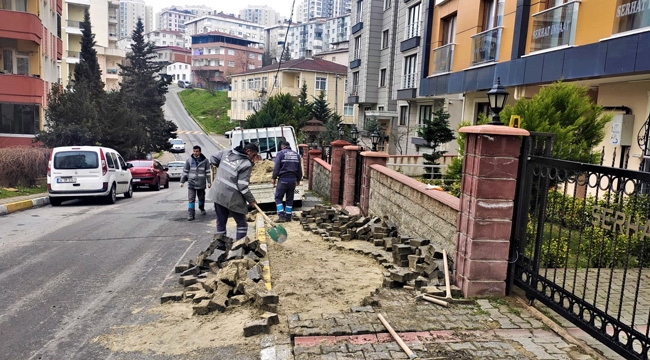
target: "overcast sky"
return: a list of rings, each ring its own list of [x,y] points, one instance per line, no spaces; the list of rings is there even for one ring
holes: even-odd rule
[[[249,5],[268,5],[285,17],[288,18],[291,12],[291,6],[294,0],[275,0],[271,1],[267,0],[225,0],[210,2],[203,0],[145,0],[146,4],[154,6],[154,12],[158,12],[163,8],[174,6],[195,5],[205,5],[215,10],[238,15],[240,10],[244,9]],[[295,21],[296,15],[294,12],[293,20]],[[300,0],[295,0],[297,5]]]

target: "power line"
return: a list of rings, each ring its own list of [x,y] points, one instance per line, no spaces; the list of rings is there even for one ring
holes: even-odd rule
[[[271,97],[273,92],[279,86],[278,83],[277,85],[279,72],[281,67],[282,61],[283,56],[286,49],[287,42],[288,38],[288,34],[292,23],[292,19],[296,0],[293,0],[290,16],[288,23],[287,29],[286,31],[281,54],[280,58],[278,62],[278,67],[274,78],[273,85],[272,89],[268,92],[268,97],[270,98]]]

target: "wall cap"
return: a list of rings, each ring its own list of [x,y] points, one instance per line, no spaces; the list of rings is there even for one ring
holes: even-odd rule
[[[344,146],[344,150],[351,151],[359,151],[361,147],[362,146],[352,145],[347,145],[349,146]]]
[[[460,133],[481,134],[499,135],[510,136],[529,136],[530,134],[528,130],[522,129],[507,126],[491,125],[478,125],[474,126],[467,126],[463,127],[458,130]]]
[[[344,140],[339,139],[332,142],[329,144],[333,147],[344,147],[352,144]]]
[[[319,158],[315,158],[317,159],[314,159],[315,163],[320,165],[326,169],[326,170],[331,172],[332,168],[330,164],[329,164],[323,160]]]
[[[319,155],[317,154],[322,154],[322,151],[320,150],[311,149],[313,150],[309,150],[309,154],[311,155],[312,154]]]
[[[361,156],[365,157],[380,158],[388,158],[390,157],[388,153],[381,152],[365,151],[363,152],[361,152]]]

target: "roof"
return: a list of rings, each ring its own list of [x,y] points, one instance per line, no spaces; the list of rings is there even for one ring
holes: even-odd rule
[[[312,56],[317,57],[324,55],[336,54],[343,53],[347,53],[349,52],[349,48],[339,48],[341,49],[336,49],[328,51],[320,52]]]
[[[281,63],[279,69],[282,70],[298,70],[325,73],[330,73],[347,74],[348,67],[329,61],[321,59],[304,58],[286,61]],[[236,74],[237,76],[263,72],[276,71],[278,70],[278,63]]]
[[[217,31],[213,31],[209,32],[196,34],[193,34],[192,37],[196,37],[212,35],[219,35],[226,36],[231,38],[238,39],[247,40],[242,37],[238,36],[223,32]]]
[[[164,50],[169,50],[178,52],[191,53],[191,49],[183,48],[185,47],[171,46],[159,46],[161,47],[156,47],[153,49],[157,51]]]

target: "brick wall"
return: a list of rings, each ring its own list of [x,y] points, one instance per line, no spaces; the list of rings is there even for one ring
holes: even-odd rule
[[[317,158],[315,160],[313,169],[312,190],[318,194],[322,197],[328,199],[330,198],[331,182],[331,166],[321,159]]]
[[[400,234],[413,237],[430,239],[437,249],[446,249],[453,260],[456,247],[457,219],[460,206],[460,202],[458,198],[443,192],[432,190],[426,190],[426,185],[397,172],[380,165],[372,165],[370,188],[369,213],[376,216],[386,216],[395,223]]]

